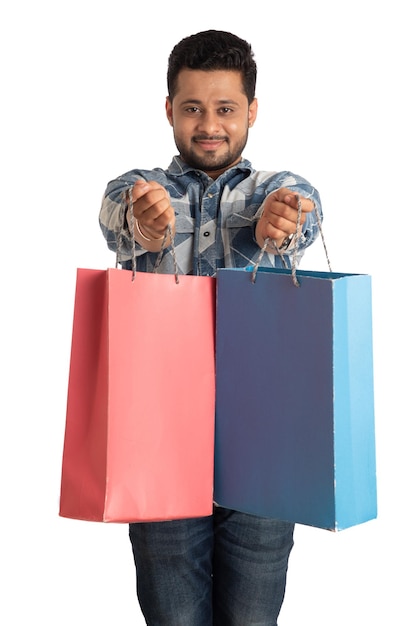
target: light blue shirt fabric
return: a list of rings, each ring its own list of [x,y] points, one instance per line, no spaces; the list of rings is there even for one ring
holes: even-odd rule
[[[132,240],[126,218],[126,192],[139,179],[159,182],[169,193],[176,216],[174,250],[179,274],[215,276],[218,268],[225,267],[239,268],[253,265],[259,260],[260,248],[255,239],[255,226],[263,210],[263,203],[268,195],[279,188],[284,187],[314,201],[317,210],[307,214],[297,249],[297,262],[318,235],[317,212],[322,221],[322,209],[318,192],[307,180],[290,172],[256,171],[248,160],[244,159],[214,180],[203,172],[190,167],[177,155],[167,169],[133,170],[110,182],[105,192],[100,213],[100,226],[110,249],[117,252],[119,233],[119,259],[124,269],[132,269]],[[149,252],[135,243],[136,271],[153,271],[158,254]],[[281,256],[265,252],[259,263],[265,267],[292,267],[291,248]],[[168,247],[164,252],[157,271],[164,273],[174,273],[172,248]]]

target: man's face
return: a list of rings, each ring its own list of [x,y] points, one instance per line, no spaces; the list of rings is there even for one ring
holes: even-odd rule
[[[177,91],[171,103],[167,97],[166,106],[167,118],[173,127],[174,139],[180,155],[187,164],[206,173],[214,179],[226,170],[240,161],[242,152],[247,142],[248,128],[255,122],[257,111],[257,103],[256,98],[250,105],[243,90],[241,74],[237,71],[228,71],[222,70],[208,71],[184,69],[179,73],[177,81]]]

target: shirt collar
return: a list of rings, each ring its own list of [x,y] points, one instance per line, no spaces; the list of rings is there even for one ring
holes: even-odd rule
[[[174,176],[180,176],[185,174],[194,172],[200,176],[205,176],[209,179],[211,178],[205,173],[190,166],[178,155],[173,158],[171,163],[168,168],[169,173]],[[228,179],[232,172],[241,171],[251,173],[253,169],[251,163],[246,159],[242,158],[240,162],[227,170],[221,176],[228,175]]]

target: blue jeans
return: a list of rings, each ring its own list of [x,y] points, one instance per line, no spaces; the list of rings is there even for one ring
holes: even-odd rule
[[[142,612],[148,626],[275,626],[284,597],[288,560],[293,544],[294,524],[271,519],[262,518],[215,506],[212,516],[201,518],[160,522],[131,524],[129,532],[132,545],[137,575],[137,593]]]

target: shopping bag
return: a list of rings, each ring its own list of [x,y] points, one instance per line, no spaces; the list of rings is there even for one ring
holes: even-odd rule
[[[180,276],[177,283],[174,275],[136,272],[134,281],[130,271],[118,269],[99,270],[79,269],[77,275],[60,498],[60,516],[76,519],[111,522],[127,522],[174,519],[211,515],[213,502],[214,423],[215,384],[214,363],[214,279],[208,277]]]
[[[296,284],[291,270],[259,268],[254,282],[251,269],[219,269],[217,281],[216,380],[215,501],[220,505],[252,514],[281,519],[327,529],[340,530],[375,518],[377,513],[374,414],[372,338],[371,277],[367,275],[306,271],[298,271]]]

